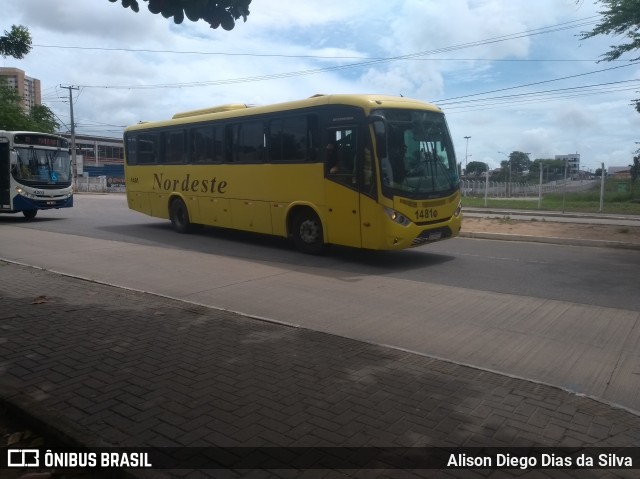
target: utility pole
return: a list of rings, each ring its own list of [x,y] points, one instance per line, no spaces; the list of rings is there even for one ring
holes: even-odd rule
[[[600,195],[599,212],[603,213],[603,203],[605,188],[605,164],[601,162],[601,182]]]
[[[565,157],[564,179],[563,188],[562,210],[563,215],[565,212],[565,203],[566,191],[568,163],[568,157]]]
[[[542,205],[542,201],[543,177],[544,164],[540,160],[540,165],[539,186],[539,192],[538,205],[538,209],[541,209]]]
[[[72,90],[79,90],[79,86],[64,86],[60,85],[61,88],[68,89],[69,91],[70,116],[71,122],[71,143],[72,165],[72,169],[75,180],[77,176],[76,148],[75,135],[75,126],[73,108]]]
[[[490,172],[489,165],[488,163],[485,163],[486,167],[485,190],[484,205],[485,209],[487,206],[488,191],[489,183],[489,176]]]
[[[465,176],[469,175],[468,174],[467,168],[468,150],[468,142],[471,137],[472,136],[465,136],[466,142],[465,162]]]

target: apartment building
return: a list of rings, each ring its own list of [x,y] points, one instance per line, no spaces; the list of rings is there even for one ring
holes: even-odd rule
[[[24,110],[28,112],[33,106],[41,104],[41,87],[40,80],[32,78],[26,75],[24,71],[16,68],[10,68],[0,67],[0,77],[4,78],[9,86],[15,88],[22,99],[22,105]]]

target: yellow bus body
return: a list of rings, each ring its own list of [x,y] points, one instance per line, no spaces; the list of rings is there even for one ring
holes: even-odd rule
[[[457,236],[461,228],[460,191],[456,188],[447,195],[436,198],[415,198],[385,194],[379,179],[368,194],[336,181],[327,174],[324,161],[311,161],[292,163],[263,162],[259,163],[157,164],[130,164],[127,158],[125,165],[127,199],[129,208],[154,217],[171,219],[171,203],[179,198],[186,207],[189,223],[241,230],[284,237],[293,235],[294,219],[303,211],[313,211],[320,221],[323,243],[378,250],[398,250]],[[314,97],[304,100],[262,107],[246,107],[242,105],[231,105],[176,114],[172,120],[134,125],[125,130],[125,139],[143,133],[189,129],[195,125],[226,124],[294,112],[314,113],[314,108],[337,105],[360,109],[363,119],[376,109],[407,109],[439,113],[438,107],[410,99],[375,95],[332,95]],[[373,132],[371,124],[354,121],[364,132],[361,136],[368,142],[371,151],[376,140],[365,137]],[[372,160],[371,173],[377,179],[382,178],[379,162]],[[397,214],[411,220],[402,224],[391,218]]]

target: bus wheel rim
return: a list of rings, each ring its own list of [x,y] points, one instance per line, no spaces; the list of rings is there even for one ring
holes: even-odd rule
[[[307,219],[301,223],[300,228],[300,237],[305,243],[310,244],[317,242],[319,239],[319,228],[317,222],[310,219]]]

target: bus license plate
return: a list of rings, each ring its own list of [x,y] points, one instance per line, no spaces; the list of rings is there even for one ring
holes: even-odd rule
[[[437,240],[441,239],[442,235],[442,232],[440,231],[435,231],[437,232],[433,232],[429,233],[428,240],[431,241]]]

